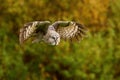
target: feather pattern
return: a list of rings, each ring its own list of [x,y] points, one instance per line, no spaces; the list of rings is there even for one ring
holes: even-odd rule
[[[84,25],[71,21],[65,23],[66,25],[67,26],[62,26],[59,24],[64,23],[62,21],[60,22],[55,22],[57,23],[53,25],[56,25],[54,26],[57,32],[60,34],[61,38],[62,38],[66,40],[67,39],[71,39],[69,40],[74,39],[81,40],[82,38],[86,36],[87,29],[84,27]]]
[[[44,31],[45,28],[45,25],[43,24],[48,24],[46,25],[50,24],[50,22],[48,21],[33,21],[35,22],[31,22],[24,24],[24,27],[20,29],[19,40],[20,44],[21,44],[26,40],[33,35],[34,37],[37,33],[42,32],[44,33],[45,29]],[[47,27],[48,27],[49,26],[47,26]]]

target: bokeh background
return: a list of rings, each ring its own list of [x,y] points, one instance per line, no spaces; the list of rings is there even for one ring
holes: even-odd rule
[[[0,0],[0,56],[0,80],[120,80],[120,0]],[[89,34],[88,32],[89,37],[86,38],[79,43],[75,42],[76,43],[71,43],[63,41],[62,40],[59,46],[53,46],[47,45],[43,43],[36,44],[32,44],[29,42],[24,45],[21,47],[19,44],[19,29],[24,26],[23,25],[23,24],[31,21],[35,21],[36,20],[49,20],[52,22],[59,20],[71,20],[84,24],[89,30]]]

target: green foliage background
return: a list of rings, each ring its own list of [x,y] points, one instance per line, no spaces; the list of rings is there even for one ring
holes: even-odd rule
[[[120,0],[72,0],[74,1],[68,0],[13,0],[0,0],[1,5],[0,8],[0,80],[120,80],[120,24],[120,4]],[[19,39],[18,41],[19,33],[19,29],[24,26],[22,25],[27,22],[33,21],[35,20],[49,20],[53,22],[59,20],[72,20],[85,24],[85,25],[89,30],[89,34],[88,32],[89,37],[84,39],[81,43],[76,43],[78,42],[72,43],[62,41],[59,46],[53,46],[47,45],[43,43],[37,44],[26,43],[22,48],[19,44]]]

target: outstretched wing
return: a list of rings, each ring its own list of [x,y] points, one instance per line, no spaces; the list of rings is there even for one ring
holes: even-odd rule
[[[56,21],[56,22],[52,24],[57,32],[60,34],[61,38],[65,39],[66,41],[66,39],[70,40],[68,39],[72,40],[76,39],[74,40],[79,40],[79,41],[84,37],[87,35],[87,33],[86,35],[87,30],[84,26],[84,25],[81,24],[76,22],[70,21]]]
[[[35,22],[31,22],[24,24],[24,27],[20,29],[19,38],[20,45],[21,44],[26,40],[32,36],[36,35],[37,33],[41,33],[43,35],[46,33],[48,26],[50,23],[49,21],[33,21]]]

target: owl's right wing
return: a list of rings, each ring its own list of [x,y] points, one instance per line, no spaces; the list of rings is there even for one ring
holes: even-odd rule
[[[69,40],[73,41],[71,40],[76,40],[81,41],[79,40],[83,39],[83,37],[87,36],[87,32],[88,30],[87,29],[83,24],[72,21],[56,21],[56,22],[52,24],[57,32],[60,34],[61,38],[67,40],[65,39]]]
[[[32,21],[34,22],[30,22],[23,25],[25,26],[20,29],[19,38],[20,45],[21,44],[26,40],[32,36],[36,35],[37,33],[41,33],[39,34],[44,35],[46,33],[47,29],[50,24],[50,21]]]

